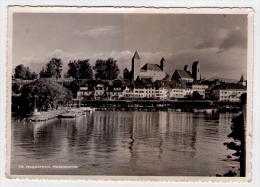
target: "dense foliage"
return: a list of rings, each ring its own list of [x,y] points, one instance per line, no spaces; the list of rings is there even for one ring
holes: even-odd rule
[[[32,80],[37,78],[37,75],[34,71],[32,74],[29,68],[30,67],[26,67],[22,64],[19,65],[18,64],[15,68],[15,72],[14,77],[19,79],[28,80]]]
[[[36,102],[36,108],[40,111],[44,108],[48,109],[49,108],[53,109],[58,107],[58,105],[63,105],[68,103],[72,98],[72,94],[68,89],[57,83],[53,81],[44,79],[39,79],[39,80],[24,86],[21,90],[21,107],[24,108],[30,109],[34,108],[35,100]]]
[[[69,67],[69,69],[67,73],[70,76],[75,79],[92,79],[93,77],[93,71],[91,65],[89,63],[89,59],[85,60],[78,60],[70,61],[68,65]]]
[[[43,67],[40,73],[40,77],[43,78],[60,78],[61,76],[62,69],[63,63],[61,60],[61,59],[56,58],[52,58],[46,66],[46,69],[44,68]]]
[[[96,80],[97,78],[104,79],[108,79],[112,80],[117,78],[119,74],[120,71],[116,62],[118,62],[112,58],[108,58],[107,60],[103,60],[99,59],[97,60],[94,67],[93,68],[95,71],[95,76]]]

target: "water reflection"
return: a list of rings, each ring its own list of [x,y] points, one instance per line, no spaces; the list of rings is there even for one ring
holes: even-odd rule
[[[30,163],[34,164],[45,163],[52,165],[57,163],[66,165],[71,164],[78,165],[80,169],[73,171],[76,174],[103,175],[203,175],[215,175],[216,169],[223,170],[227,163],[223,163],[223,155],[228,154],[226,148],[222,145],[225,140],[229,130],[231,120],[234,114],[211,114],[171,112],[96,112],[76,119],[57,119],[46,122],[26,123],[16,121],[12,121],[12,165],[13,163],[12,171],[17,174],[26,171],[17,170],[14,164],[21,163]],[[58,169],[55,174],[60,174]]]
[[[50,121],[46,122],[40,122],[36,124],[32,124],[31,122],[21,122],[14,132],[13,135],[14,141],[14,145],[18,146],[19,148],[26,149],[24,150],[30,154],[25,154],[25,158],[26,157],[30,158],[33,157],[37,159],[41,159],[49,157],[54,153],[55,153],[60,146],[61,146],[61,142],[59,138],[55,135],[58,134],[59,129],[57,125],[52,125],[54,121]],[[50,148],[50,142],[52,146]]]

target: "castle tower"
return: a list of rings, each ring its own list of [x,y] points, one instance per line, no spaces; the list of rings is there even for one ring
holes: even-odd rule
[[[137,80],[135,79],[139,76],[140,72],[140,67],[141,69],[140,65],[141,65],[140,63],[141,59],[137,51],[135,51],[135,53],[132,59],[132,76],[133,80]]]
[[[163,56],[160,62],[160,66],[163,71],[165,71],[165,62],[166,62]]]
[[[200,70],[200,66],[199,61],[195,61],[197,62],[193,62],[192,69],[192,75],[195,82],[199,81],[201,76],[200,77],[201,73]]]

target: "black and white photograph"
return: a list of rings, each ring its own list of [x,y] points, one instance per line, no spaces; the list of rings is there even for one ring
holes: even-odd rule
[[[9,118],[8,151],[7,175],[11,178],[57,176],[65,179],[72,176],[90,179],[108,179],[159,180],[163,179],[174,180],[201,177],[210,180],[247,181],[251,170],[250,142],[247,135],[251,133],[252,77],[252,59],[250,58],[252,45],[252,17],[249,9],[201,9],[191,10],[177,9],[129,8],[61,8],[9,7],[8,37],[9,93],[8,114]]]

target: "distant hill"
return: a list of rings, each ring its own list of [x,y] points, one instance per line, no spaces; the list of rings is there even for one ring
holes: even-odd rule
[[[206,80],[214,81],[212,80],[219,79],[220,82],[221,80],[227,82],[237,83],[239,80],[226,78],[216,76],[212,77]]]

